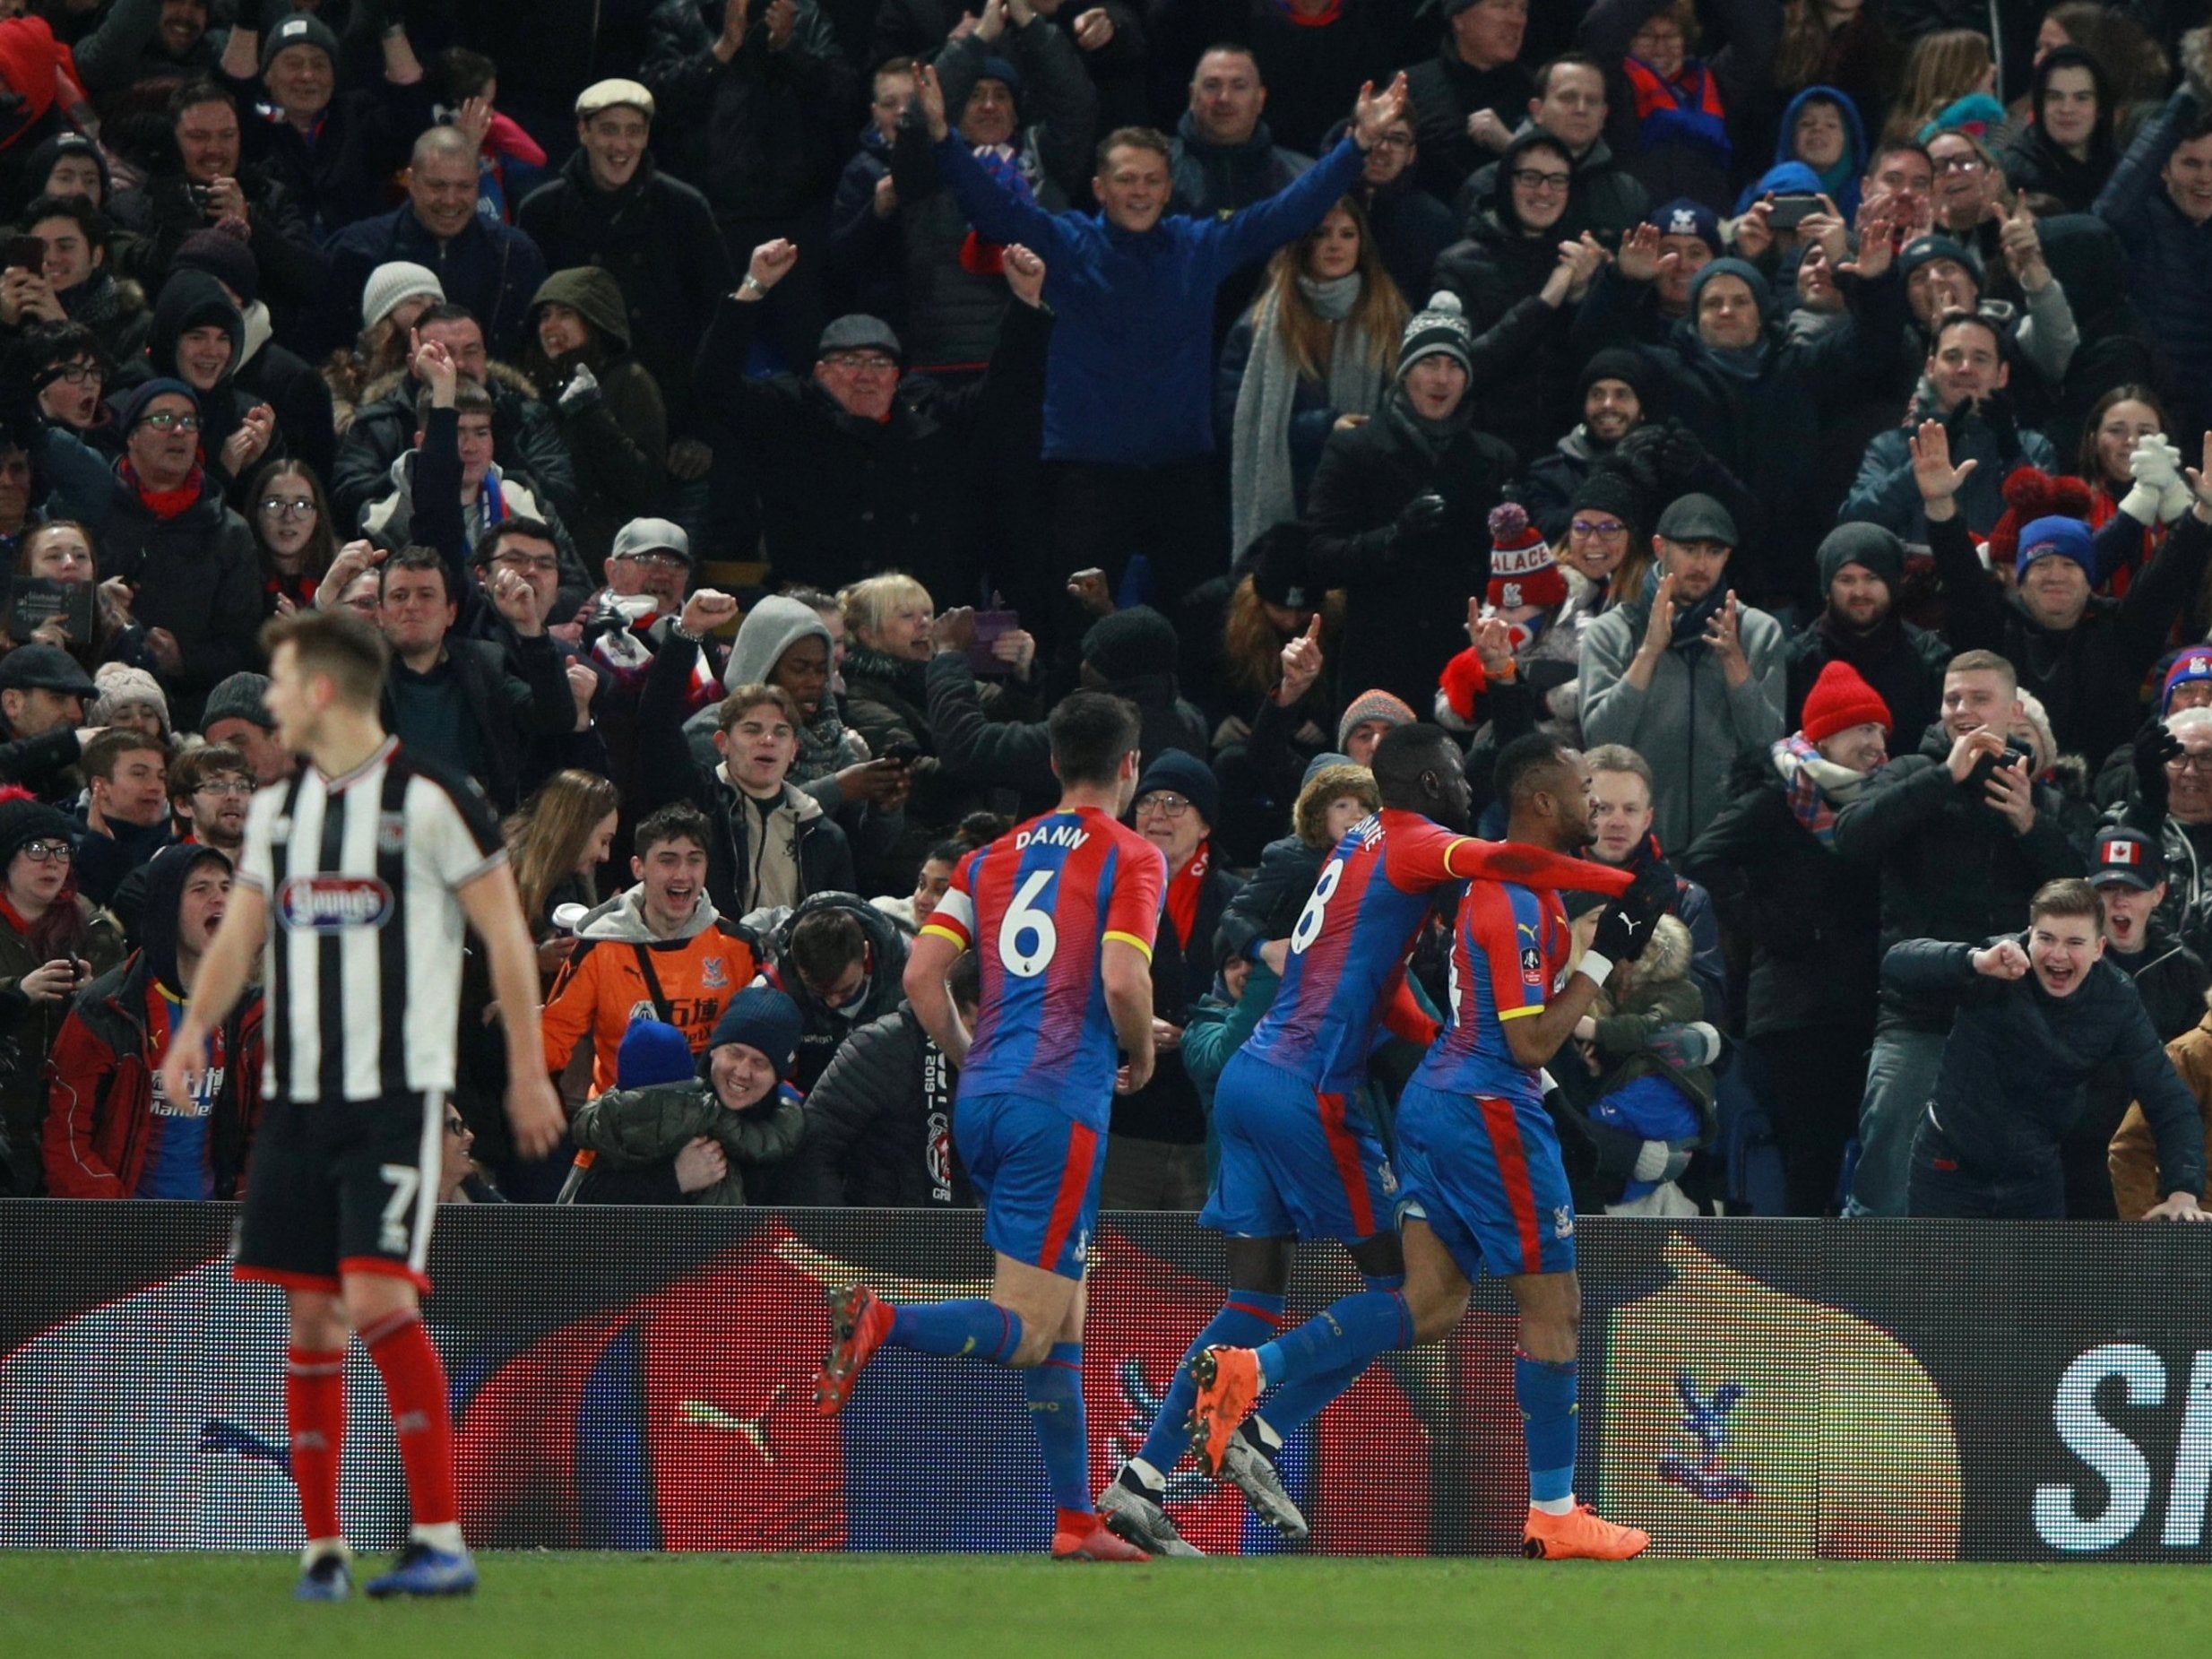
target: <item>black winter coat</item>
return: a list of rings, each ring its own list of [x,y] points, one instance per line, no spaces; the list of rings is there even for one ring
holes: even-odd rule
[[[1424,188],[1442,201],[1453,202],[1465,181],[1492,157],[1467,134],[1468,117],[1480,108],[1492,109],[1510,132],[1525,118],[1535,87],[1531,71],[1517,61],[1479,71],[1460,58],[1447,31],[1439,54],[1407,69],[1409,96],[1418,143],[1420,176]]]
[[[952,1133],[957,1072],[903,1003],[895,1011],[857,1028],[838,1050],[806,1100],[804,1136],[790,1167],[795,1203],[811,1205],[916,1208],[936,1205],[973,1207],[977,1200],[954,1146]]]
[[[1330,434],[1308,497],[1308,517],[1315,531],[1308,555],[1312,586],[1344,589],[1347,605],[1335,682],[1347,699],[1370,688],[1385,688],[1421,713],[1431,705],[1442,668],[1465,643],[1466,601],[1485,592],[1491,563],[1487,516],[1519,465],[1512,448],[1489,434],[1466,426],[1435,456],[1392,419],[1404,393],[1393,391],[1378,414],[1361,427]],[[1409,501],[1430,490],[1443,496],[1448,509],[1441,528],[1413,539],[1401,534],[1395,521]]]
[[[1478,377],[1470,392],[1482,426],[1512,445],[1523,464],[1539,458],[1572,419],[1578,364],[1569,350],[1572,315],[1567,308],[1541,307],[1542,314],[1527,351],[1513,374],[1510,395],[1499,395],[1505,389]],[[1479,335],[1500,323],[1521,304],[1534,300],[1558,265],[1560,236],[1524,237],[1486,207],[1470,228],[1469,238],[1446,249],[1437,259],[1432,282],[1459,297],[1472,329]]]
[[[651,17],[651,39],[640,75],[657,99],[656,126],[663,135],[682,141],[668,158],[682,175],[697,185],[721,221],[797,217],[827,199],[860,112],[857,73],[817,7],[802,0],[791,37],[781,50],[771,47],[765,7],[756,8],[742,48],[728,65],[710,49],[721,32],[725,6],[718,0],[661,0]]]
[[[507,650],[489,641],[466,638],[449,633],[445,645],[464,716],[477,723],[480,765],[472,773],[496,811],[503,816],[519,806],[527,784],[536,782],[523,773],[523,763],[534,739],[555,739],[574,730],[575,709],[565,674],[565,661],[549,635],[514,641]],[[388,678],[381,702],[385,728],[406,738],[398,722],[399,707]],[[462,757],[425,747],[423,751],[460,770],[465,766]]]
[[[1059,788],[1051,769],[1050,738],[1045,721],[992,721],[985,714],[980,691],[963,652],[938,651],[925,671],[930,724],[944,768],[953,776],[985,787],[1017,791],[1028,810],[1042,811],[1056,799]],[[1142,753],[1145,762],[1169,747],[1200,756],[1207,753],[1206,729],[1199,710],[1179,696],[1173,676],[1150,676],[1102,687],[1134,701],[1140,713]]]
[[[1810,1028],[1840,1027],[1870,1033],[1875,1017],[1879,954],[1879,882],[1875,869],[1846,860],[1818,841],[1795,817],[1770,757],[1762,754],[1741,756],[1733,777],[1738,791],[1680,857],[1681,870],[1706,886],[1725,929],[1753,946],[1745,1036],[1753,1038]]]
[[[1879,872],[1881,944],[1885,950],[1902,940],[1980,940],[2011,925],[2024,925],[2029,900],[2044,882],[2084,875],[2084,859],[2061,827],[2061,797],[2045,784],[2035,786],[2035,820],[2026,835],[2019,835],[1973,786],[1954,782],[1946,765],[1952,741],[1939,724],[1926,733],[1918,753],[1898,757],[1871,779],[1859,798],[1838,812],[1834,847],[1845,859]],[[1940,1030],[1941,1015],[1933,1008],[1903,1004],[1885,992],[1884,1015]]]
[[[623,292],[632,333],[632,350],[661,387],[673,436],[688,436],[694,431],[692,374],[694,353],[713,315],[717,300],[737,285],[738,275],[705,196],[689,185],[661,172],[648,153],[627,186],[609,193],[592,184],[586,155],[578,151],[555,178],[531,193],[520,206],[515,222],[537,243],[551,272],[593,264],[609,272]]]
[[[298,204],[312,235],[321,243],[342,227],[388,210],[397,197],[396,175],[407,164],[414,138],[433,124],[435,84],[428,76],[405,86],[380,79],[371,86],[339,91],[324,112],[311,142],[280,115],[263,116],[256,111],[264,95],[258,77],[237,79],[218,71],[214,78],[238,100],[243,160],[265,171]]]
[[[1788,640],[1785,648],[1786,680],[1785,731],[1800,730],[1804,703],[1822,670],[1831,661],[1845,661],[1880,695],[1891,713],[1894,733],[1922,732],[1939,717],[1945,665],[1959,648],[1940,635],[1903,622],[1894,610],[1884,623],[1864,635],[1829,626],[1825,611]]]
[[[761,307],[724,298],[698,350],[696,372],[702,406],[734,435],[737,456],[749,488],[758,494],[766,553],[780,583],[804,583],[833,592],[868,575],[894,568],[912,572],[936,593],[964,592],[954,573],[965,567],[975,524],[973,485],[983,477],[997,414],[1041,402],[1050,319],[1040,307],[1010,306],[989,372],[981,382],[949,392],[921,376],[902,380],[886,423],[848,415],[811,377],[747,378],[744,367]]]
[[[2195,1102],[2167,1057],[2143,1003],[2125,974],[2100,959],[2069,996],[2053,998],[2033,972],[2014,981],[1975,974],[1969,955],[1993,939],[1968,943],[1919,939],[1900,943],[1886,954],[1881,970],[1885,992],[1912,999],[1954,998],[1958,1006],[1929,1109],[1966,1176],[2012,1180],[2056,1173],[2061,1143],[2081,1112],[2087,1095],[2081,1086],[2098,1067],[2115,1061],[2123,1069],[2157,1140],[2161,1188],[2202,1194],[2205,1173],[2203,1126]]]
[[[888,914],[848,892],[819,892],[800,903],[765,941],[773,961],[767,977],[798,1005],[804,1023],[796,1067],[790,1078],[803,1093],[810,1093],[841,1045],[850,1039],[859,1026],[883,1017],[903,1006],[903,978],[909,950],[907,937]],[[789,963],[790,940],[798,922],[811,914],[832,910],[842,912],[856,920],[868,938],[870,958],[867,989],[857,1007],[835,1011],[826,1007]]]
[[[1201,844],[1201,853],[1214,860],[1205,875],[1189,938],[1176,949],[1171,920],[1163,914],[1151,967],[1154,1017],[1179,1027],[1187,1024],[1195,1004],[1212,989],[1215,970],[1214,943],[1223,912],[1241,884],[1218,865],[1219,853]],[[1206,1139],[1206,1106],[1184,1068],[1179,1050],[1158,1053],[1154,1072],[1143,1089],[1113,1098],[1110,1128],[1113,1135],[1179,1145],[1191,1145]]]

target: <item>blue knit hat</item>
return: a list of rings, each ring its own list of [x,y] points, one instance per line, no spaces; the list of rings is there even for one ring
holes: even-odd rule
[[[1647,216],[1647,220],[1656,228],[1662,236],[1693,235],[1704,241],[1716,258],[1724,252],[1718,217],[1709,206],[1687,196],[1679,196],[1661,205]]]
[[[796,1004],[782,991],[765,986],[752,986],[739,991],[732,998],[713,1031],[711,1049],[735,1042],[754,1049],[766,1057],[781,1074],[788,1072],[795,1061],[803,1030],[803,1017]]]
[[[118,410],[118,424],[122,432],[127,435],[140,421],[152,401],[165,395],[180,396],[189,400],[195,413],[201,410],[200,398],[194,389],[181,380],[168,377],[157,377],[142,384],[132,392]]]
[[[2095,559],[2092,534],[2087,525],[2078,519],[2059,516],[2047,516],[2032,521],[2020,531],[2015,563],[2016,577],[2024,574],[2032,563],[2042,557],[2052,556],[2067,557],[2078,565],[2093,583],[2095,578]]]
[[[682,1032],[671,1024],[652,1019],[633,1020],[622,1038],[618,1053],[617,1086],[625,1090],[692,1080],[697,1074],[696,1061]]]

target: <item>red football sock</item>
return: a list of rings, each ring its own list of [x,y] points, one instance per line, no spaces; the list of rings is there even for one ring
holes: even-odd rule
[[[383,1378],[407,1481],[412,1520],[419,1526],[449,1525],[457,1522],[457,1504],[446,1378],[441,1361],[416,1311],[410,1309],[390,1315],[364,1328],[359,1335]]]
[[[1057,1506],[1055,1522],[1057,1531],[1085,1535],[1102,1524],[1096,1512],[1071,1508],[1064,1506]]]
[[[341,1537],[339,1511],[340,1460],[345,1426],[344,1350],[324,1352],[292,1346],[288,1349],[286,1395],[290,1471],[294,1479],[307,1538],[312,1542]]]

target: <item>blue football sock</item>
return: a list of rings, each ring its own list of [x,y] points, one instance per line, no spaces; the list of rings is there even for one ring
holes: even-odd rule
[[[1414,1324],[1402,1292],[1366,1291],[1345,1297],[1300,1326],[1259,1348],[1258,1355],[1265,1383],[1272,1387],[1348,1370],[1355,1375],[1379,1352],[1412,1345]]]
[[[1162,1399],[1138,1458],[1163,1480],[1189,1448],[1188,1420],[1197,1392],[1188,1372],[1189,1362],[1209,1345],[1255,1346],[1279,1329],[1284,1306],[1283,1296],[1243,1289],[1231,1289],[1222,1310],[1195,1337]]]
[[[985,1299],[898,1305],[886,1344],[942,1355],[972,1357],[1002,1365],[1010,1364],[1023,1335],[1023,1323],[1018,1314]]]
[[[1080,1343],[1055,1344],[1044,1363],[1024,1372],[1024,1387],[1033,1429],[1045,1462],[1055,1504],[1060,1510],[1093,1513],[1081,1375],[1083,1348]]]
[[[1551,1362],[1537,1360],[1516,1349],[1515,1359],[1515,1392],[1523,1421],[1532,1505],[1555,1506],[1553,1513],[1562,1513],[1572,1494],[1577,1426],[1577,1370],[1576,1361]]]
[[[1337,1369],[1288,1381],[1273,1389],[1252,1421],[1266,1442],[1272,1436],[1269,1453],[1323,1410],[1354,1382],[1370,1361],[1366,1357],[1349,1360]],[[1405,1281],[1403,1274],[1387,1275],[1362,1275],[1370,1292],[1386,1293],[1400,1290]]]

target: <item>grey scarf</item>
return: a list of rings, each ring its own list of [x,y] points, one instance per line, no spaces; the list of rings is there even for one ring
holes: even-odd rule
[[[1298,509],[1289,437],[1300,379],[1291,361],[1272,295],[1257,303],[1252,314],[1252,349],[1236,399],[1231,434],[1232,549],[1240,555],[1266,529],[1297,516]],[[1320,315],[1336,324],[1328,373],[1327,405],[1335,414],[1372,414],[1379,402],[1385,377],[1377,370],[1364,331],[1345,322],[1360,296],[1362,281],[1357,272],[1335,280],[1298,279],[1301,292]]]

